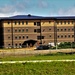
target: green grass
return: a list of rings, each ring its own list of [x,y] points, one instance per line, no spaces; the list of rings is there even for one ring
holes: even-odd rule
[[[30,55],[24,56],[25,55],[21,56],[23,55],[19,56],[0,56],[0,61],[16,61],[29,60],[56,60],[69,59],[75,59],[75,54],[67,54],[55,53],[57,54],[53,54],[41,55],[33,55],[35,56],[32,55],[28,56]]]
[[[49,62],[46,62],[42,63],[26,63],[18,64],[20,63],[12,64],[0,64],[0,75],[75,75],[75,62],[53,62],[47,63]]]

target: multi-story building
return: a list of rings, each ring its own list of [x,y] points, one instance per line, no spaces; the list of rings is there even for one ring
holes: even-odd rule
[[[22,47],[35,45],[39,43],[41,44],[45,44],[54,43],[56,45],[57,43],[64,42],[75,42],[75,17],[71,16],[72,17],[66,16],[68,17],[43,17],[39,16],[25,15],[20,15],[16,16],[8,17],[4,18],[0,18],[0,47],[6,47],[4,48],[11,47]]]

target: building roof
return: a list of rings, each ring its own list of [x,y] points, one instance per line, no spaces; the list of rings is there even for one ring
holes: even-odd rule
[[[37,16],[32,15],[28,14],[30,15],[19,15],[8,17],[0,17],[0,19],[5,20],[15,20],[13,19],[18,20],[20,20],[25,19],[23,20],[27,19],[25,20],[31,20],[35,19],[36,21],[36,19],[40,20],[44,20],[47,19],[45,20],[49,19],[50,20],[51,19],[62,20],[66,19],[64,20],[73,19],[74,21],[75,17],[75,16],[61,16],[57,17],[59,16],[55,17],[49,17]]]

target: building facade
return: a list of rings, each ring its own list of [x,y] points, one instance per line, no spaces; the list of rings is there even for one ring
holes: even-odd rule
[[[39,42],[39,44],[43,44],[48,45],[50,43],[54,43],[56,45],[57,43],[64,42],[75,42],[75,17],[43,17],[39,16],[25,15],[20,15],[16,16],[3,18],[0,18],[0,38],[1,42],[0,43],[0,47],[8,48],[9,47],[14,47],[12,48],[19,47],[23,47],[37,45]]]

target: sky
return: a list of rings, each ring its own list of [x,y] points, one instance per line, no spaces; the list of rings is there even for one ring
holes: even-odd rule
[[[12,16],[17,15],[28,15],[28,14],[40,16],[75,16],[75,0],[0,0],[0,17]]]

